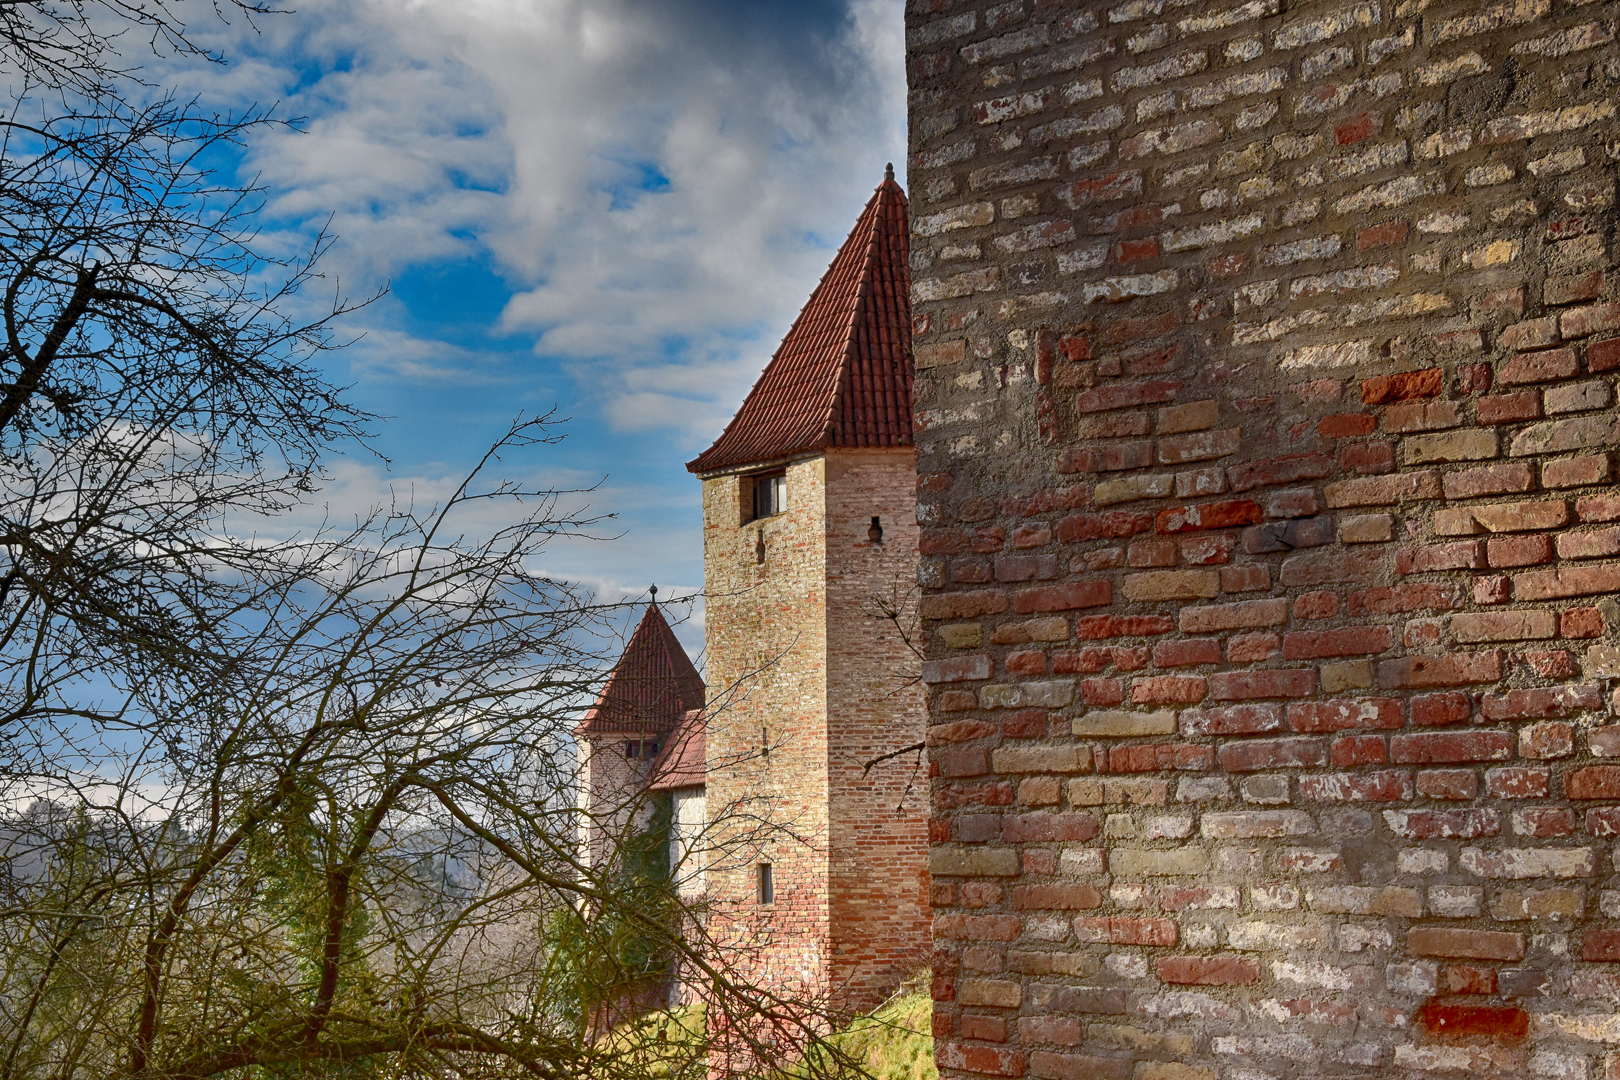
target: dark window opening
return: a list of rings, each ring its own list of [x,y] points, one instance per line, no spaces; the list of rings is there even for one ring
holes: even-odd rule
[[[873,516],[867,531],[869,542],[876,546],[881,546],[883,542],[883,530],[879,516]]]
[[[753,517],[757,519],[776,515],[786,510],[786,472],[761,476],[753,477]]]
[[[625,756],[629,759],[637,759],[650,760],[656,757],[660,744],[654,740],[629,740],[626,744]]]
[[[764,905],[774,904],[774,890],[773,869],[771,864],[763,863],[758,865],[757,891],[758,903]]]

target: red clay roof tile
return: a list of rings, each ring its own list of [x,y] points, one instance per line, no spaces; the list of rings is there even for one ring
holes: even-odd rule
[[[724,432],[708,450],[686,465],[691,472],[702,473],[834,447],[891,447],[911,445],[911,389],[913,376],[908,258],[908,204],[903,190],[890,176],[878,187],[855,226],[765,370]]]
[[[598,735],[621,733],[642,734],[662,734],[672,730],[686,711],[704,706],[705,685],[656,604],[650,604],[596,701],[575,730],[577,734]]]

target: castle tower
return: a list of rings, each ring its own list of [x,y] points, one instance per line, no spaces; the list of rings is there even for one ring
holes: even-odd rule
[[[760,972],[781,986],[826,991],[834,1008],[858,1010],[876,1005],[927,958],[929,931],[925,873],[926,783],[911,754],[864,768],[873,759],[924,740],[923,695],[906,675],[918,666],[898,622],[882,617],[883,609],[908,609],[918,557],[910,397],[912,379],[906,197],[890,172],[733,420],[714,445],[687,466],[703,481],[709,699],[706,728],[707,804],[711,833],[721,845],[762,810],[780,829],[742,855],[735,846],[708,871],[709,895],[723,934],[758,935]]]
[[[642,824],[653,813],[648,781],[684,714],[704,706],[704,683],[655,603],[650,603],[593,707],[575,729],[580,760],[578,801],[581,809],[580,844],[588,864],[598,867],[614,855],[614,846],[623,841],[630,826]]]

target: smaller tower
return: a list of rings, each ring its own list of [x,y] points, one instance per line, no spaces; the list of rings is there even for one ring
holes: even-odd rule
[[[660,761],[684,715],[702,710],[705,698],[704,683],[654,601],[648,607],[596,701],[575,730],[579,751],[580,844],[586,864],[598,867],[611,858],[616,845],[651,818],[654,807],[647,781],[660,771]]]

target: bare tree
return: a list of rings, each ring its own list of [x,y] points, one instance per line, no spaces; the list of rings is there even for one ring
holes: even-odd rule
[[[201,62],[217,61],[192,45],[175,10],[161,0],[40,0],[0,4],[0,64],[9,98],[0,114],[0,603],[0,736],[10,757],[39,758],[27,734],[43,725],[120,725],[165,715],[170,698],[229,677],[231,668],[211,628],[237,611],[244,594],[213,571],[222,564],[253,575],[263,547],[231,535],[227,515],[284,510],[319,481],[322,453],[360,433],[364,420],[321,376],[310,359],[331,344],[328,325],[346,306],[337,298],[312,320],[299,316],[325,237],[301,261],[268,257],[254,233],[261,193],[230,176],[231,150],[274,119],[265,113],[222,114],[147,84],[123,52],[133,45]],[[245,19],[264,9],[240,0],[224,8]]]

